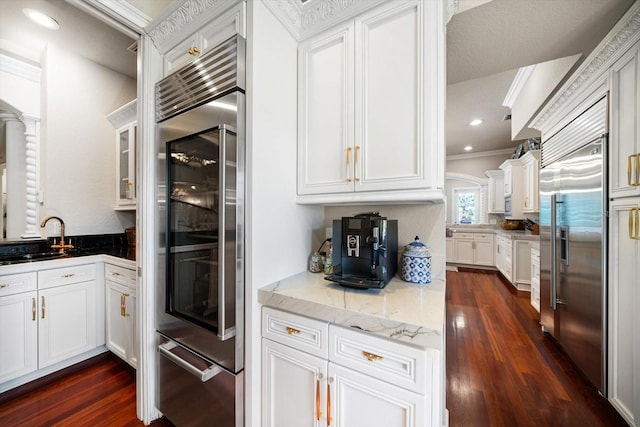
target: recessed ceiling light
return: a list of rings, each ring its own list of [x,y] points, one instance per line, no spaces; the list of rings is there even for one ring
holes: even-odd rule
[[[49,29],[55,30],[59,29],[59,24],[56,20],[49,16],[39,11],[33,9],[23,8],[23,13],[29,18],[36,23]]]
[[[480,119],[474,119],[468,124],[472,126],[477,126],[484,122]]]
[[[471,146],[465,146],[464,149],[464,151],[470,151],[474,148]]]

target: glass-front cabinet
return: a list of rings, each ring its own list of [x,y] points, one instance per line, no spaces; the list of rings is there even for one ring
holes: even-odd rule
[[[116,130],[116,202],[115,209],[120,210],[135,210],[136,206],[136,153],[137,131],[137,102],[135,99],[112,113],[107,117]]]

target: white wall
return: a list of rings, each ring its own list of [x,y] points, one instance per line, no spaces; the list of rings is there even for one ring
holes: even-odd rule
[[[513,104],[511,109],[512,113],[512,139],[517,140],[540,136],[540,131],[529,128],[526,126],[544,103],[553,91],[572,69],[582,54],[575,55],[546,62],[536,65]]]
[[[388,218],[398,220],[398,256],[401,256],[404,246],[414,241],[415,236],[419,236],[421,241],[429,248],[432,258],[432,278],[445,279],[445,204],[435,204],[427,203],[416,205],[378,205],[356,206],[338,206],[326,207],[324,212],[325,220],[323,227],[331,227],[333,220],[342,218],[344,216],[352,216],[359,213],[375,211]]]
[[[481,178],[487,178],[485,174],[485,170],[496,170],[506,160],[511,159],[511,152],[507,153],[499,152],[489,152],[485,153],[468,154],[457,156],[451,156],[447,158],[445,173],[461,173],[475,176]]]
[[[260,427],[261,366],[260,307],[257,301],[257,289],[278,280],[305,270],[312,239],[312,230],[322,228],[323,210],[319,207],[296,205],[295,200],[296,191],[297,89],[297,43],[262,3],[248,1],[247,80],[247,159],[247,228],[246,314],[245,338],[246,346],[246,413],[245,426]]]
[[[106,118],[109,113],[136,97],[136,81],[128,77],[68,52],[53,45],[49,45],[44,55],[42,86],[43,100],[42,134],[41,147],[42,186],[44,190],[44,203],[40,211],[41,218],[51,215],[60,216],[65,222],[67,235],[122,233],[125,227],[134,226],[135,216],[131,213],[120,213],[113,210],[115,203],[115,131]],[[47,227],[45,235],[53,235],[53,228]]]

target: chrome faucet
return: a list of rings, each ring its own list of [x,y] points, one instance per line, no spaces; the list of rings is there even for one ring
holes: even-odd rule
[[[60,243],[56,244],[54,238],[54,244],[50,245],[52,249],[59,249],[59,254],[64,254],[66,249],[71,249],[75,247],[71,244],[71,240],[69,240],[69,244],[65,244],[65,236],[64,238],[65,230],[65,226],[64,221],[60,218],[56,216],[49,216],[42,221],[40,225],[41,228],[44,228],[48,221],[52,219],[58,220],[60,224]]]

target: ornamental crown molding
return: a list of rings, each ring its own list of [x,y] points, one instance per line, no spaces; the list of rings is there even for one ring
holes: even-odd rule
[[[176,1],[173,6],[169,8],[155,21],[146,28],[147,33],[162,53],[171,47],[172,40],[175,42],[182,38],[176,36],[180,33],[184,32],[188,34],[195,32],[198,28],[206,23],[209,17],[214,17],[241,1],[237,0],[186,0],[181,3]]]
[[[137,99],[135,99],[130,102],[124,105],[108,115],[107,118],[114,128],[117,129],[136,120],[137,116]]]
[[[540,130],[549,127],[548,122],[576,95],[599,77],[606,73],[612,64],[634,43],[640,39],[640,2],[635,2],[629,10],[570,78],[528,126]]]

